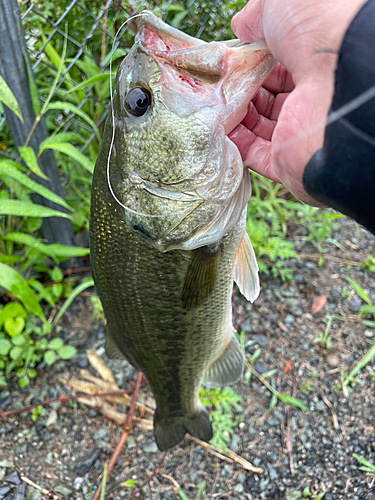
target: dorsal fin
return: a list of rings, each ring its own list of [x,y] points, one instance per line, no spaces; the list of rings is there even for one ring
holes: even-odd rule
[[[221,248],[220,245],[208,245],[210,246],[199,247],[195,252],[190,263],[186,276],[182,294],[182,299],[184,307],[189,310],[196,307],[204,302],[210,295],[213,289],[216,280],[217,264],[218,258],[221,252]]]
[[[260,291],[258,270],[259,270],[254,252],[247,232],[245,231],[237,251],[236,260],[235,282],[236,282],[242,295],[251,302],[254,302],[258,296]]]

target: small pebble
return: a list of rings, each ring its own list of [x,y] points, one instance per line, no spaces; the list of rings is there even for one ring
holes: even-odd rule
[[[3,481],[9,483],[16,485],[19,485],[21,482],[17,471],[15,471],[10,474],[4,477]]]
[[[374,331],[369,329],[367,329],[364,331],[364,335],[368,338],[373,338],[374,336]]]
[[[340,361],[337,355],[333,354],[329,354],[326,359],[327,363],[330,367],[335,368],[338,366]]]
[[[289,314],[284,318],[284,322],[288,324],[289,324],[293,323],[295,319],[293,315]]]
[[[158,452],[158,450],[157,446],[155,442],[152,443],[147,445],[143,448],[146,453],[154,453]]]
[[[52,409],[49,414],[46,422],[45,425],[49,431],[53,430],[57,426],[58,422],[58,415],[56,411],[57,410]]]
[[[92,450],[85,455],[82,459],[77,462],[76,467],[77,472],[79,476],[83,476],[89,471],[100,454],[100,450],[98,448],[94,448],[96,449]]]

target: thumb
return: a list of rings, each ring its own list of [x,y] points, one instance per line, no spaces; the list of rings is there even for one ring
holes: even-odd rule
[[[242,10],[233,17],[231,24],[231,28],[236,36],[243,41],[248,42],[253,42],[264,39],[262,8],[262,0],[250,0]]]

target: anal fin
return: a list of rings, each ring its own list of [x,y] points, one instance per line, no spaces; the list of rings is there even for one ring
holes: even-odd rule
[[[229,341],[225,348],[219,357],[210,364],[204,375],[203,384],[210,388],[223,387],[235,383],[241,378],[243,370],[243,354],[239,343],[233,332]]]
[[[237,251],[236,262],[235,281],[238,286],[240,291],[249,302],[254,302],[258,296],[260,290],[258,270],[259,270],[254,252],[247,232],[245,231]]]

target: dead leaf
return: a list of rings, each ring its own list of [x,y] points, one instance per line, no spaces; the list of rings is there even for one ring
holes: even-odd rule
[[[285,325],[285,324],[280,321],[278,323],[279,328],[283,331],[283,332],[288,333],[288,329]]]
[[[290,369],[292,365],[292,362],[289,360],[285,365],[283,372],[285,376],[286,373],[287,374]]]
[[[320,295],[322,296],[318,296],[313,302],[311,309],[311,314],[314,315],[318,313],[325,307],[327,300],[327,296],[325,295]]]
[[[114,385],[118,390],[118,387],[111,371],[103,360],[98,356],[94,350],[89,349],[85,352],[90,363],[97,371],[100,375],[102,379]]]

